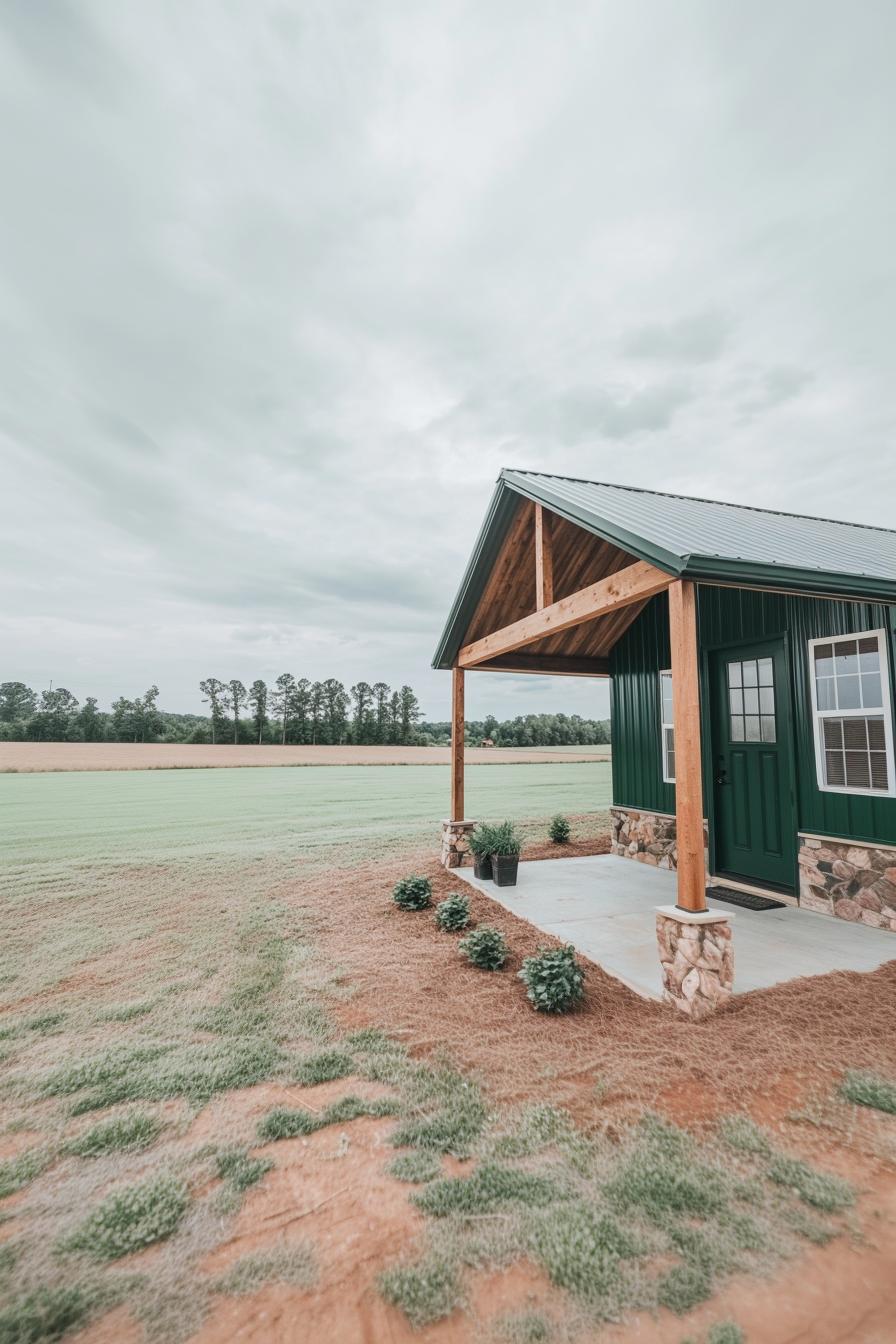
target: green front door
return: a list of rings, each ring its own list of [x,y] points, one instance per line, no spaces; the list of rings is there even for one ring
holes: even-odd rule
[[[714,794],[714,856],[716,873],[793,889],[796,840],[791,778],[789,686],[783,639],[719,649],[710,655],[712,718],[712,771]]]

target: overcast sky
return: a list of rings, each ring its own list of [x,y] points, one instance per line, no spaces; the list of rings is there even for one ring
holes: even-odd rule
[[[429,661],[501,466],[519,466],[889,525],[896,519],[895,6],[882,3],[492,0],[467,3],[172,0],[2,0],[0,10],[0,430],[2,497],[0,676],[110,698],[158,683],[165,709],[200,709],[200,677],[274,678],[279,672],[414,684],[428,717],[448,716],[448,674],[431,672]],[[469,714],[606,710],[604,684],[480,674],[469,678]]]

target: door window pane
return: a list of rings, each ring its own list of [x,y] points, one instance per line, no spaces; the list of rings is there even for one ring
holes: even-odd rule
[[[759,711],[759,692],[757,688],[745,688],[743,693],[744,699],[744,712],[750,714],[757,714]]]
[[[728,664],[730,739],[734,742],[776,742],[774,674],[774,661],[770,658]]]
[[[745,740],[748,742],[756,742],[761,740],[760,725],[759,715],[746,715],[744,720],[745,726]]]
[[[739,662],[730,662],[728,665],[728,682],[729,686],[742,686],[741,666]]]
[[[763,742],[776,743],[776,734],[775,719],[774,715],[761,715],[761,739]]]
[[[773,686],[774,682],[773,671],[773,661],[770,657],[758,660],[758,675],[759,685],[767,687]]]
[[[756,661],[746,661],[742,663],[743,681],[744,686],[748,686],[752,687],[758,684],[757,666]]]
[[[742,715],[731,716],[731,729],[730,734],[732,742],[740,742],[744,741],[744,720]]]

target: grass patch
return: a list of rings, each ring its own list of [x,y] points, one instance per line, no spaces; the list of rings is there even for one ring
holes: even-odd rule
[[[860,1071],[849,1071],[840,1086],[840,1095],[845,1099],[855,1104],[879,1110],[888,1114],[896,1114],[896,1084],[873,1073]]]
[[[400,1266],[386,1271],[379,1278],[379,1288],[385,1300],[403,1310],[412,1325],[418,1328],[449,1315],[463,1300],[458,1274],[454,1266],[435,1260],[425,1260],[413,1265]]]
[[[162,1123],[154,1117],[144,1112],[135,1112],[96,1125],[65,1145],[66,1152],[79,1156],[93,1158],[103,1156],[111,1152],[138,1151],[151,1145],[163,1128]]]
[[[322,1051],[302,1061],[296,1071],[296,1081],[303,1085],[314,1085],[342,1078],[353,1072],[355,1066],[352,1056],[342,1051],[333,1049]]]
[[[224,1150],[217,1155],[215,1162],[217,1175],[235,1191],[241,1193],[259,1181],[274,1165],[272,1160],[265,1158],[252,1158],[245,1148],[234,1147]]]
[[[716,1213],[725,1205],[728,1193],[722,1172],[705,1164],[696,1157],[694,1141],[682,1131],[651,1118],[642,1125],[644,1140],[621,1165],[618,1174],[607,1186],[607,1192],[614,1203],[623,1208],[638,1208],[654,1219],[661,1219],[670,1213],[702,1217]]]
[[[99,1293],[79,1285],[69,1286],[42,1286],[15,1299],[0,1310],[0,1344],[50,1344],[86,1324],[98,1304]]]
[[[141,1249],[171,1235],[178,1228],[189,1203],[186,1187],[182,1182],[169,1177],[156,1177],[115,1193],[100,1204],[84,1221],[77,1230],[61,1242],[61,1249],[82,1252],[97,1260],[113,1260]]]
[[[639,1241],[611,1215],[580,1203],[551,1209],[536,1221],[531,1231],[530,1244],[533,1256],[557,1286],[568,1290],[599,1310],[600,1315],[611,1316],[625,1297],[624,1261],[635,1259],[643,1251]]]
[[[660,1278],[658,1286],[658,1303],[676,1314],[683,1315],[700,1303],[708,1299],[712,1293],[712,1275],[705,1265],[686,1263],[674,1267]]]
[[[63,1011],[54,1011],[35,1016],[27,1020],[24,1024],[25,1029],[43,1035],[55,1033],[56,1029],[65,1021],[66,1015]]]
[[[772,1153],[772,1145],[762,1129],[748,1116],[741,1114],[726,1117],[721,1121],[719,1129],[723,1141],[736,1152],[765,1157],[770,1157]]]
[[[433,1182],[428,1188],[412,1197],[413,1202],[424,1212],[436,1217],[444,1217],[455,1214],[472,1215],[490,1213],[514,1203],[524,1204],[530,1208],[540,1208],[564,1198],[566,1191],[556,1181],[548,1177],[523,1171],[517,1168],[486,1164],[467,1178],[447,1178]]]
[[[446,1067],[435,1070],[419,1068],[410,1079],[403,1100],[402,1114],[407,1116],[389,1138],[395,1147],[415,1147],[433,1152],[448,1153],[461,1158],[469,1156],[473,1145],[482,1133],[487,1117],[487,1111],[478,1086],[452,1069]]]
[[[153,1003],[146,1001],[139,1001],[124,1004],[110,1009],[103,1015],[105,1020],[126,1023],[148,1015],[153,1010]]]
[[[263,1142],[306,1136],[333,1124],[348,1123],[360,1117],[382,1117],[395,1114],[398,1104],[393,1098],[387,1097],[369,1101],[351,1094],[333,1103],[319,1114],[305,1109],[276,1108],[260,1121],[257,1131],[258,1137]]]
[[[720,1322],[713,1325],[708,1332],[706,1344],[746,1344],[746,1337],[742,1329],[735,1322]]]
[[[414,1184],[422,1184],[433,1180],[441,1174],[442,1166],[440,1158],[434,1154],[424,1151],[416,1151],[397,1156],[388,1167],[389,1173],[398,1180]]]
[[[0,1199],[4,1199],[17,1192],[30,1182],[45,1169],[51,1159],[50,1155],[46,1149],[33,1149],[0,1163]]]
[[[776,1156],[769,1165],[768,1173],[771,1180],[796,1192],[804,1203],[824,1212],[838,1212],[852,1205],[855,1199],[853,1188],[845,1181],[838,1177],[817,1171],[801,1160],[784,1156]]]
[[[510,1344],[547,1344],[553,1337],[553,1326],[548,1318],[537,1312],[527,1312],[519,1314],[512,1314],[504,1317],[497,1323],[496,1330],[498,1338]]]
[[[242,1295],[255,1293],[266,1284],[272,1282],[289,1284],[298,1287],[310,1287],[314,1281],[314,1269],[312,1253],[309,1247],[303,1244],[247,1256],[239,1260],[229,1271],[214,1282],[214,1291],[231,1295]]]

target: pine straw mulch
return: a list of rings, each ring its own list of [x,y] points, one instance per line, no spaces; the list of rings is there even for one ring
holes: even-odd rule
[[[761,1121],[775,1123],[812,1096],[829,1097],[846,1069],[868,1069],[891,1075],[896,1067],[892,1022],[896,1021],[896,960],[869,974],[843,972],[792,981],[772,989],[742,994],[711,1019],[698,1025],[678,1017],[669,1007],[640,998],[587,959],[587,993],[581,1009],[560,1018],[534,1013],[516,976],[525,955],[558,942],[444,871],[429,850],[331,872],[288,884],[282,895],[306,908],[317,941],[340,968],[347,997],[338,1010],[346,1029],[372,1024],[385,1028],[418,1056],[445,1050],[458,1065],[475,1071],[496,1104],[543,1100],[568,1108],[580,1122],[623,1120],[647,1109],[659,1109],[680,1123],[697,1124],[740,1108]],[[474,923],[496,926],[504,933],[512,953],[503,973],[486,973],[471,967],[457,952],[458,936],[438,932],[431,910],[412,914],[395,908],[389,896],[395,880],[413,870],[431,877],[435,901],[461,887],[469,896]],[[526,852],[524,858],[555,856],[557,848],[547,845]]]

